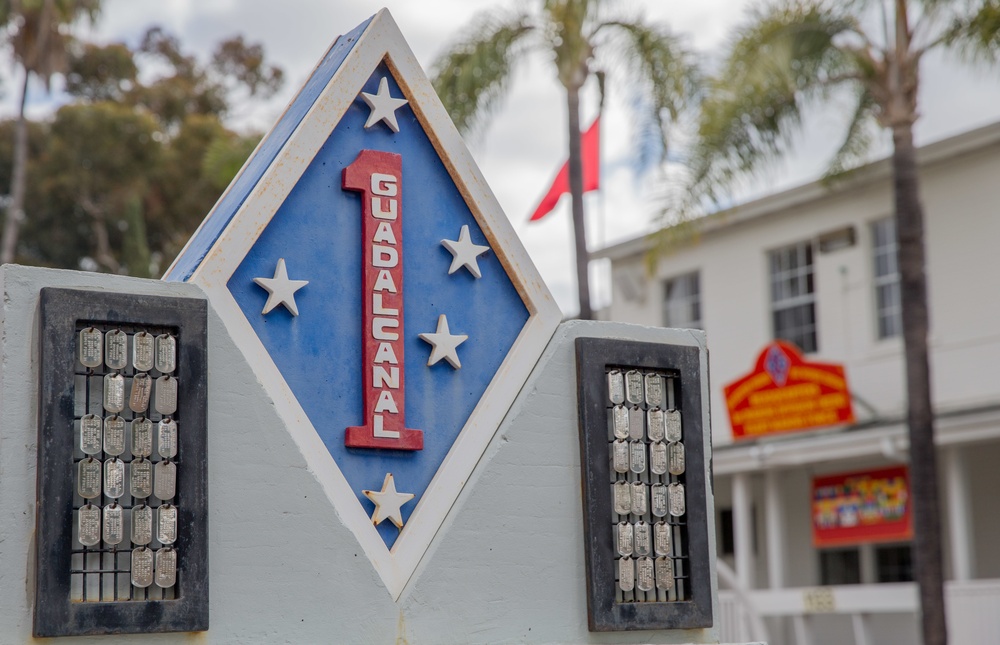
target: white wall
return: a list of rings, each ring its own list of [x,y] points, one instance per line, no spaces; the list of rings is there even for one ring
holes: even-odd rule
[[[342,523],[252,371],[214,312],[209,311],[209,441],[210,629],[205,635],[112,636],[114,643],[378,643],[718,643],[718,629],[591,634],[587,630],[580,454],[577,419],[574,338],[580,336],[612,337],[690,345],[703,342],[700,337],[684,332],[611,323],[566,323],[560,327],[466,485],[398,602],[393,601],[351,532]],[[33,546],[35,491],[38,291],[44,285],[159,295],[203,297],[199,289],[190,285],[4,265],[0,270],[4,290],[0,371],[0,518],[0,643],[31,642]],[[110,642],[106,638],[60,638],[64,644]],[[709,550],[714,553],[714,517],[709,499]],[[711,580],[715,599],[714,565]]]
[[[767,252],[848,225],[854,225],[858,240],[853,247],[814,256],[819,350],[814,359],[845,363],[850,389],[875,406],[882,417],[903,414],[901,339],[878,340],[874,309],[871,222],[893,213],[891,184],[887,179],[862,187],[846,185],[818,199],[744,220],[739,206],[729,214],[734,223],[705,233],[693,243],[659,259],[654,278],[645,280],[645,299],[626,301],[616,290],[609,318],[650,325],[662,324],[662,280],[695,270],[701,273],[702,314],[711,354],[715,443],[727,443],[732,439],[722,393],[724,385],[750,371],[758,353],[771,338]],[[1000,360],[1000,255],[996,250],[1000,229],[1000,147],[996,143],[985,150],[934,163],[921,169],[922,193],[926,214],[926,238],[931,314],[931,344],[935,405],[942,411],[1000,400],[1000,380],[990,377]],[[613,274],[626,273],[645,277],[642,253],[613,261]],[[855,406],[859,420],[869,417],[863,408]]]

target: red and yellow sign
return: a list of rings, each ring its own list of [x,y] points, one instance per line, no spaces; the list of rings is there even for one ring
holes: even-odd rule
[[[906,466],[897,466],[883,469],[814,478],[812,486],[812,508],[813,542],[816,547],[840,546],[870,542],[903,541],[912,539],[912,528],[908,473]]]
[[[854,417],[850,395],[842,365],[804,361],[797,347],[789,343],[777,340],[767,346],[758,357],[754,370],[749,374],[726,386],[724,390],[734,439],[740,439],[839,424],[853,423]]]

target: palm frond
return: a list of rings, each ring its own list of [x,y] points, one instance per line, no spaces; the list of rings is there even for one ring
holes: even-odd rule
[[[833,87],[847,81],[863,81],[868,74],[859,65],[860,58],[844,40],[860,32],[855,19],[831,2],[785,0],[758,11],[738,30],[721,75],[711,83],[699,126],[699,139],[690,156],[693,198],[695,202],[705,199],[715,202],[740,178],[754,175],[787,150],[801,123],[801,112],[805,104],[822,97]]]
[[[994,63],[1000,60],[1000,0],[982,0],[975,9],[967,14],[955,16],[944,32],[939,40],[941,44],[954,49],[968,60]]]
[[[681,39],[665,30],[639,21],[607,21],[603,26],[611,28],[612,38],[602,45],[602,53],[609,50],[610,57],[622,74],[619,84],[624,83],[634,91],[632,101],[638,115],[636,134],[643,136],[654,130],[659,136],[659,157],[667,153],[669,127],[694,100],[700,85],[700,74],[693,55]],[[638,148],[649,150],[649,145]]]
[[[432,63],[431,74],[434,87],[459,130],[464,133],[471,133],[477,130],[497,106],[505,94],[513,69],[522,57],[526,36],[534,30],[528,16],[522,13],[488,12],[477,17],[467,36],[452,45]]]
[[[877,137],[878,127],[875,116],[876,102],[866,86],[860,84],[857,89],[856,106],[843,143],[834,156],[821,181],[828,184],[846,179],[856,170],[868,162],[868,155]]]

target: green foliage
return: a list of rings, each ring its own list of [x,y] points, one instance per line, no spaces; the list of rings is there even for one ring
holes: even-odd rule
[[[79,43],[70,48],[65,84],[74,101],[58,110],[50,120],[30,125],[25,221],[18,246],[18,262],[48,266],[90,269],[148,277],[158,275],[181,248],[220,196],[260,138],[260,134],[239,134],[227,128],[223,120],[235,99],[273,95],[283,81],[281,70],[266,64],[262,48],[238,37],[222,42],[207,64],[184,52],[179,40],[155,27],[149,31],[136,51],[119,42],[106,45]],[[13,148],[13,121],[0,121],[0,184],[10,179]],[[144,82],[139,70],[150,62],[158,73]]]
[[[1000,53],[1000,0],[904,0],[886,5],[861,1],[845,2],[834,0],[777,0],[760,4],[736,31],[720,74],[710,82],[700,118],[698,142],[690,154],[687,200],[666,210],[665,220],[687,217],[712,203],[718,204],[739,181],[754,176],[788,152],[801,126],[804,111],[829,98],[834,91],[848,92],[854,96],[854,109],[845,125],[846,137],[829,164],[826,180],[842,177],[869,161],[868,153],[879,129],[909,129],[916,120],[920,61],[927,50],[946,46],[971,58],[994,61]],[[863,24],[858,18],[867,10],[869,19]]]
[[[665,143],[668,127],[689,104],[697,89],[699,78],[693,57],[682,41],[660,25],[647,24],[640,16],[622,15],[620,4],[599,0],[541,0],[535,12],[495,10],[480,14],[458,40],[447,47],[434,63],[431,72],[435,88],[460,131],[464,133],[477,132],[489,119],[508,91],[511,78],[519,65],[528,62],[531,56],[546,57],[553,63],[560,84],[569,91],[578,91],[596,70],[606,73],[612,84],[638,95],[630,97],[636,109],[637,134],[642,137],[648,131],[641,126],[652,124]]]
[[[85,43],[78,46],[70,58],[65,78],[67,92],[72,95],[81,99],[91,101],[123,101],[136,84],[138,72],[132,53],[124,44],[116,43],[104,46]]]
[[[456,43],[433,64],[431,71],[434,87],[459,130],[463,132],[473,132],[478,130],[504,97],[514,68],[522,59],[524,39],[532,30],[528,16],[520,13],[513,14],[497,11],[480,15],[468,30],[468,36]]]

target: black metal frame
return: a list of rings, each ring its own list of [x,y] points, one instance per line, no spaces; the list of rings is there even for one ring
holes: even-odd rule
[[[606,631],[707,628],[713,625],[710,559],[708,538],[708,487],[704,448],[703,405],[701,387],[700,349],[696,347],[599,338],[576,338],[576,347],[580,432],[584,502],[585,553],[587,576],[588,621],[590,631]],[[606,367],[624,367],[673,372],[679,375],[680,393],[675,405],[681,414],[685,437],[688,559],[687,569],[691,600],[664,602],[616,602],[614,546],[608,518],[612,517],[612,505],[609,493],[610,469],[608,454],[607,384]]]
[[[33,635],[39,637],[120,633],[146,633],[208,630],[209,619],[208,591],[207,398],[207,302],[197,299],[100,292],[58,288],[42,288],[40,296],[40,341],[34,616]],[[171,328],[177,330],[177,377],[180,384],[177,409],[183,412],[184,427],[179,456],[186,456],[177,486],[180,533],[177,540],[178,568],[175,598],[164,600],[124,600],[116,602],[75,602],[71,600],[71,561],[75,480],[73,431],[75,374],[77,363],[77,325],[78,321]]]

